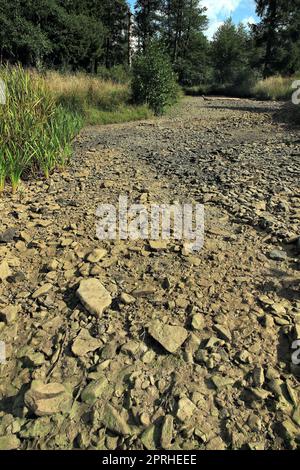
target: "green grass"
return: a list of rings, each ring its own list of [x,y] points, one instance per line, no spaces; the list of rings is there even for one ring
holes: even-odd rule
[[[33,71],[26,71],[21,67],[0,66],[0,77],[6,85],[7,93],[7,100],[5,105],[0,105],[0,193],[4,190],[6,183],[10,183],[13,193],[17,190],[23,175],[44,175],[47,179],[56,168],[62,168],[68,164],[73,151],[71,143],[84,125],[110,124],[146,119],[154,115],[147,106],[134,106],[130,104],[131,94],[129,83],[117,83],[82,74],[66,75],[53,72],[49,72],[42,76]]]
[[[147,106],[132,106],[129,105],[125,106],[120,106],[117,110],[111,111],[104,111],[98,108],[92,107],[88,107],[85,111],[85,123],[89,125],[104,125],[122,123],[147,119],[153,117],[153,114]]]
[[[6,86],[6,105],[0,105],[0,189],[3,191],[6,182],[10,182],[13,193],[18,188],[22,175],[30,171],[43,173],[46,178],[55,167],[64,165],[70,152],[70,143],[79,131],[82,124],[80,116],[69,113],[56,103],[55,99],[47,88],[43,79],[35,73],[26,71],[20,67],[6,67],[0,67],[0,75]]]

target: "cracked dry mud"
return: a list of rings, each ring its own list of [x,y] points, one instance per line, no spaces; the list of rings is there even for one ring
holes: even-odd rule
[[[188,97],[169,117],[151,121],[85,129],[78,138],[72,163],[64,173],[57,173],[48,181],[27,181],[17,195],[5,195],[0,202],[1,224],[0,237],[0,340],[6,343],[6,363],[0,366],[0,449],[275,449],[298,448],[300,441],[300,369],[291,360],[293,340],[300,338],[300,275],[299,271],[300,233],[300,133],[273,119],[280,105],[242,100],[205,100]],[[189,254],[179,241],[160,247],[145,241],[98,241],[95,230],[95,210],[100,203],[118,204],[119,194],[127,194],[130,202],[154,203],[191,202],[204,203],[206,220],[205,247],[198,253]]]

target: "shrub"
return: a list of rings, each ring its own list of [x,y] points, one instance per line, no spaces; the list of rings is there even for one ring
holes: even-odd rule
[[[166,107],[176,102],[178,95],[178,88],[172,66],[168,57],[161,49],[160,45],[156,44],[149,45],[145,53],[136,57],[133,66],[133,73],[132,88],[133,98],[135,102],[140,104],[147,103],[157,116],[164,113]]]
[[[128,82],[124,84],[101,80],[97,77],[84,74],[75,74],[71,75],[48,72],[42,75],[34,71],[27,71],[20,67],[0,66],[0,77],[6,85],[7,95],[6,105],[0,105],[0,192],[4,190],[5,182],[9,180],[15,192],[24,173],[28,175],[41,171],[47,178],[56,167],[66,166],[72,153],[72,142],[74,138],[84,124],[103,124],[129,121],[147,118],[153,115],[148,106],[133,106],[129,104],[131,99],[131,91]]]

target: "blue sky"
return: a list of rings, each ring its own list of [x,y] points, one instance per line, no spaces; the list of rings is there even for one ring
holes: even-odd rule
[[[252,23],[256,21],[257,19],[255,12],[255,0],[201,0],[201,4],[207,7],[207,13],[209,20],[209,27],[206,33],[209,38],[211,38],[217,29],[227,18],[231,16],[236,24],[240,22],[244,22],[246,24],[250,22]],[[129,2],[132,6],[135,2],[135,0],[129,0]]]

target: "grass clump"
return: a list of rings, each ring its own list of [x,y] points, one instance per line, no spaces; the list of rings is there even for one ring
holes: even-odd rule
[[[294,81],[300,79],[300,74],[292,77],[273,76],[257,82],[252,91],[253,96],[259,99],[266,100],[274,100],[272,101],[281,100],[290,100],[292,96],[293,90],[292,85]]]
[[[5,182],[9,179],[14,193],[17,189],[22,175],[26,172],[41,171],[47,177],[56,166],[63,165],[66,159],[66,155],[70,153],[70,143],[81,127],[81,121],[78,115],[71,115],[60,106],[58,106],[54,97],[48,89],[43,79],[36,72],[25,71],[21,66],[15,67],[1,66],[0,75],[6,86],[6,103],[0,106],[0,188],[3,192]]]

